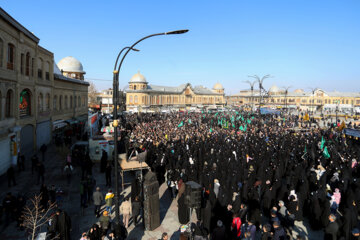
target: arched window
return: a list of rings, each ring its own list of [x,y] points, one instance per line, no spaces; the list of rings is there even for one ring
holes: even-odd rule
[[[37,66],[38,70],[38,77],[39,79],[43,79],[43,75],[42,77],[43,72],[42,67],[43,69],[43,62],[41,58],[38,58]]]
[[[68,109],[69,105],[68,107],[68,98],[69,97],[65,96],[65,102],[64,109]]]
[[[133,97],[131,95],[129,98],[129,103],[132,104],[133,102]]]
[[[138,102],[138,98],[137,94],[134,98],[134,103],[137,104]]]
[[[81,107],[81,98],[82,97],[78,96],[78,107]]]
[[[25,75],[28,76],[30,75],[30,54],[29,51],[26,55],[25,66]]]
[[[12,70],[14,70],[15,60],[15,46],[13,44],[9,43],[8,45],[7,54],[7,69]]]
[[[134,85],[134,90],[136,90],[136,85]]]
[[[38,96],[38,112],[43,112],[44,111],[43,106],[44,108],[43,101],[43,95],[41,92]]]
[[[70,108],[73,108],[73,98],[74,97],[70,96]]]
[[[24,117],[30,116],[31,114],[31,93],[29,89],[23,89],[25,90],[21,91],[20,96],[19,113],[21,114],[19,114],[21,118]]]
[[[50,80],[50,65],[48,61],[46,61],[45,64],[45,78],[46,80]]]
[[[77,98],[78,97],[74,96],[74,108],[78,107],[77,106]]]
[[[3,41],[0,37],[0,67],[4,66],[2,65],[3,61],[3,47],[4,49],[3,42]]]
[[[46,101],[45,102],[46,106],[45,104],[46,108],[45,110],[50,110],[50,95],[48,92],[46,95]]]
[[[55,95],[53,99],[53,110],[58,110],[57,105],[57,96]]]
[[[22,53],[21,52],[21,56],[20,61],[21,59],[20,64],[20,71],[22,75],[24,74],[25,62],[25,55]]]
[[[63,96],[60,96],[59,99],[59,110],[62,110],[63,108]]]
[[[6,95],[5,110],[5,117],[12,117],[13,115],[13,92],[12,90],[8,90]]]

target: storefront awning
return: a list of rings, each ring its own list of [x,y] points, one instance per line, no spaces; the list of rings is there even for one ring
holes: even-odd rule
[[[76,119],[71,119],[64,121],[71,125],[74,124],[78,123],[78,120]]]
[[[53,131],[57,129],[60,129],[68,125],[67,124],[64,120],[56,120],[58,121],[54,121],[52,125],[53,125]]]

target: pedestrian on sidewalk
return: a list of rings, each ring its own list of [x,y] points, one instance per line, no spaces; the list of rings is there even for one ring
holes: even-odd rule
[[[66,176],[67,180],[67,184],[69,185],[71,184],[71,180],[72,176],[73,168],[71,164],[72,163],[67,162],[64,168],[64,172]]]
[[[110,227],[110,220],[109,213],[106,211],[104,211],[102,216],[99,218],[100,226],[101,227],[103,232],[101,233],[104,235],[106,235],[108,230]]]
[[[140,215],[141,203],[139,197],[140,196],[136,196],[134,200],[133,202],[132,200],[132,216],[134,224],[134,226],[136,226],[138,222],[138,216]]]
[[[85,208],[87,207],[86,202],[87,204],[87,190],[86,192],[87,186],[87,181],[84,179],[82,179],[80,183],[80,204],[81,208]]]
[[[12,165],[11,165],[7,171],[8,185],[9,189],[11,186],[11,181],[15,187],[16,186],[15,175],[15,171]]]
[[[13,218],[13,210],[15,206],[15,199],[12,195],[10,191],[6,196],[3,201],[3,210],[5,213],[5,223],[4,227],[7,227],[12,220]]]
[[[106,151],[104,150],[102,150],[102,153],[100,165],[100,171],[101,173],[105,172],[106,167],[108,160],[108,156]]]
[[[105,170],[106,184],[107,187],[111,187],[111,176],[112,168],[110,163],[108,162]]]
[[[129,203],[129,199],[127,196],[124,201],[122,203],[120,207],[120,212],[123,216],[123,222],[126,228],[128,228],[129,219],[131,214],[132,214],[132,209],[130,201]]]
[[[42,160],[44,163],[45,159],[45,154],[47,150],[47,146],[44,144],[40,147],[40,151],[42,152]]]
[[[42,162],[38,162],[37,166],[38,172],[37,184],[41,183],[40,182],[40,178],[43,185],[44,181],[45,168],[44,164]]]
[[[87,182],[86,195],[88,203],[91,204],[92,197],[94,190],[94,189],[96,185],[96,181],[93,177],[92,175],[88,175],[87,178]]]
[[[106,210],[107,211],[108,211],[111,216],[111,211],[113,202],[114,194],[113,194],[111,189],[109,189],[107,195],[106,193],[105,198],[106,206],[105,204]]]
[[[19,172],[24,171],[25,171],[25,158],[24,154],[19,153],[18,156],[18,170]]]
[[[95,192],[93,194],[94,208],[95,206],[94,210],[95,216],[98,218],[100,214],[101,206],[104,200],[104,198],[101,192],[100,191],[100,187],[97,187]]]
[[[36,154],[34,154],[31,159],[32,165],[31,172],[32,174],[37,171],[38,162],[38,158]]]

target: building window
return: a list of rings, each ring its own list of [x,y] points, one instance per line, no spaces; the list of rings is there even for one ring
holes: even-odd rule
[[[138,97],[137,94],[134,98],[134,104],[138,104]]]
[[[21,74],[24,74],[24,70],[25,58],[24,60],[25,57],[23,53],[21,53],[21,60],[20,58],[21,61],[20,66],[20,70]]]
[[[28,76],[30,75],[30,54],[29,51],[26,55],[25,66],[25,75]]]
[[[50,110],[50,94],[48,94],[50,93],[46,94],[46,103],[45,101],[46,105],[46,110]]]
[[[63,108],[63,101],[62,103],[63,99],[63,96],[60,96],[59,99],[59,110],[62,110]]]
[[[45,78],[46,80],[50,80],[50,66],[49,62],[46,62],[45,65]]]
[[[70,96],[70,108],[73,108],[73,98],[74,97]]]
[[[31,93],[29,89],[25,89],[20,93],[20,97],[19,112],[20,118],[30,116],[31,114]]]
[[[53,99],[53,110],[57,110],[57,96],[55,95]]]
[[[35,60],[36,59],[32,58],[31,63],[32,64],[31,69],[31,76],[34,77],[35,71]]]
[[[43,96],[41,92],[38,96],[38,112],[43,112],[44,108],[43,110]]]
[[[133,88],[134,88],[135,91],[136,89],[136,85],[135,84]]]
[[[6,95],[5,108],[5,117],[7,117],[8,118],[13,116],[13,105],[12,107],[13,101],[13,92],[12,90],[8,90]]]
[[[43,63],[42,59],[39,58],[38,61],[38,77],[39,79],[43,79],[42,73],[43,73],[42,67]]]
[[[69,97],[65,96],[65,102],[64,109],[68,109],[68,98]]]
[[[75,95],[74,100],[74,108],[78,107],[77,106],[77,97]]]
[[[3,57],[3,41],[0,37],[0,67],[2,67]]]
[[[129,96],[129,102],[131,105],[133,101],[133,97],[131,96]]]
[[[346,104],[350,103],[349,102],[349,100],[346,100]]]
[[[13,44],[9,43],[8,45],[7,54],[7,69],[12,70],[14,70],[15,60],[15,46]]]

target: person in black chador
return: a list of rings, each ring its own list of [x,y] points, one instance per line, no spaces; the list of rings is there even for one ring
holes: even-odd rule
[[[102,150],[102,153],[100,165],[100,171],[101,173],[105,172],[106,167],[108,158],[107,152],[104,150]]]
[[[57,210],[56,213],[56,230],[59,235],[60,239],[65,240],[70,240],[71,223],[71,219],[70,218],[65,211]]]
[[[185,204],[185,193],[184,193],[180,196],[178,196],[178,214],[179,222],[182,224],[187,224],[189,222],[190,214],[190,210]]]

